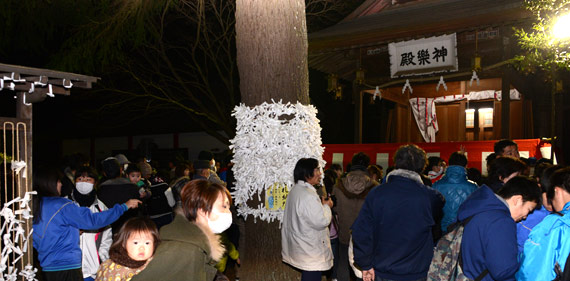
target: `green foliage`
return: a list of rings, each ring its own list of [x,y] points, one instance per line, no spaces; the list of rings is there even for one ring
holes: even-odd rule
[[[559,16],[568,14],[570,6],[570,0],[525,0],[525,5],[528,10],[532,12],[535,17],[535,21],[529,30],[521,29],[515,29],[515,35],[522,50],[523,54],[516,56],[513,60],[514,65],[521,71],[525,73],[533,73],[539,70],[545,71],[546,75],[551,79],[559,69],[570,69],[570,39],[559,40],[552,35],[552,30]]]
[[[1,165],[4,161],[5,159],[7,163],[10,163],[12,159],[13,158],[7,155],[2,154],[4,153],[0,153],[0,163]]]

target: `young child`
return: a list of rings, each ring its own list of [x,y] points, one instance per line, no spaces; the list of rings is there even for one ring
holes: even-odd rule
[[[125,174],[131,183],[135,184],[139,188],[140,198],[143,199],[149,196],[147,193],[150,187],[150,183],[144,179],[142,177],[141,171],[139,167],[133,163],[129,163],[126,170],[125,169]]]
[[[117,234],[116,240],[112,245],[109,252],[111,258],[102,263],[97,273],[96,281],[130,281],[132,277],[142,271],[153,257],[156,248],[160,242],[158,231],[154,222],[147,218],[135,217],[125,222]]]

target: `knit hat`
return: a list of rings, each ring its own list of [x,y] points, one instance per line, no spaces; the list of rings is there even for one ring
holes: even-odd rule
[[[146,178],[146,177],[151,175],[152,173],[152,168],[150,164],[145,162],[141,162],[139,165],[139,167],[141,171],[141,175]]]
[[[198,170],[199,169],[209,169],[210,167],[210,161],[208,160],[195,160],[193,163],[194,169]]]
[[[129,163],[129,161],[125,155],[123,154],[117,154],[115,157],[121,166],[125,166],[124,165]]]

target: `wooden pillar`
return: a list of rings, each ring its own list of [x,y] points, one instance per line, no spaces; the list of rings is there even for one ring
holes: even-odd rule
[[[360,88],[356,83],[353,83],[353,89],[354,111],[354,144],[362,144],[362,135],[363,113],[363,93]]]
[[[502,81],[501,93],[502,98],[501,103],[501,138],[506,139],[510,139],[510,83],[508,78],[506,74],[503,74]]]

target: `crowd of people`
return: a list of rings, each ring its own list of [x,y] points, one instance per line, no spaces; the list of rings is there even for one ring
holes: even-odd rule
[[[458,228],[462,228],[457,257],[460,268],[451,274],[453,280],[570,280],[570,265],[567,261],[570,253],[570,220],[566,215],[570,209],[570,167],[555,165],[548,159],[531,160],[520,157],[517,144],[509,139],[495,142],[493,153],[487,157],[487,176],[483,177],[475,167],[468,167],[467,153],[463,148],[451,154],[450,158],[426,157],[425,151],[413,144],[401,146],[395,153],[392,167],[388,167],[384,176],[383,167],[370,164],[370,158],[363,152],[355,154],[343,174],[341,166],[334,164],[324,171],[323,187],[316,178],[322,176],[316,159],[300,159],[295,168],[295,183],[287,199],[282,226],[282,257],[284,262],[301,271],[301,281],[321,280],[324,274],[328,280],[348,280],[381,281],[449,280],[432,278],[440,275],[428,273],[442,257],[434,256],[434,251],[444,249]]]
[[[324,172],[317,159],[305,158],[298,160],[293,172],[295,185],[289,190],[281,226],[282,261],[300,271],[301,281],[332,280],[392,281],[439,280],[432,277],[435,250],[442,250],[437,241],[443,241],[459,227],[463,227],[459,254],[460,278],[452,280],[546,280],[567,280],[570,276],[570,221],[566,215],[570,210],[570,168],[552,164],[547,158],[534,162],[520,157],[516,143],[510,140],[502,140],[495,143],[495,152],[487,158],[487,177],[468,165],[467,153],[462,148],[447,159],[427,157],[425,151],[413,144],[403,145],[394,153],[393,166],[386,168],[370,164],[370,157],[363,152],[355,153],[344,174],[341,165],[333,164]],[[52,167],[38,167],[34,172],[33,185],[38,194],[34,198],[33,244],[44,280],[94,280],[109,281],[132,280],[228,280],[224,273],[228,259],[240,264],[239,252],[235,249],[240,240],[227,232],[232,225],[232,199],[226,182],[233,183],[231,169],[217,172],[213,153],[203,150],[196,161],[171,166],[167,176],[158,174],[145,159],[132,163],[122,154],[101,161],[101,175],[89,165],[71,165],[63,173]]]
[[[37,194],[34,198],[33,244],[41,270],[41,280],[67,281],[93,280],[108,281],[151,280],[228,280],[223,273],[229,258],[239,264],[239,253],[236,249],[237,238],[227,235],[226,230],[232,226],[231,197],[226,183],[216,172],[214,154],[203,150],[195,162],[173,164],[166,175],[159,175],[145,159],[132,163],[122,154],[104,159],[101,163],[101,175],[85,161],[73,161],[63,172],[51,166],[37,167],[34,172],[33,187]],[[232,178],[231,171],[224,169],[220,175],[224,178]]]

